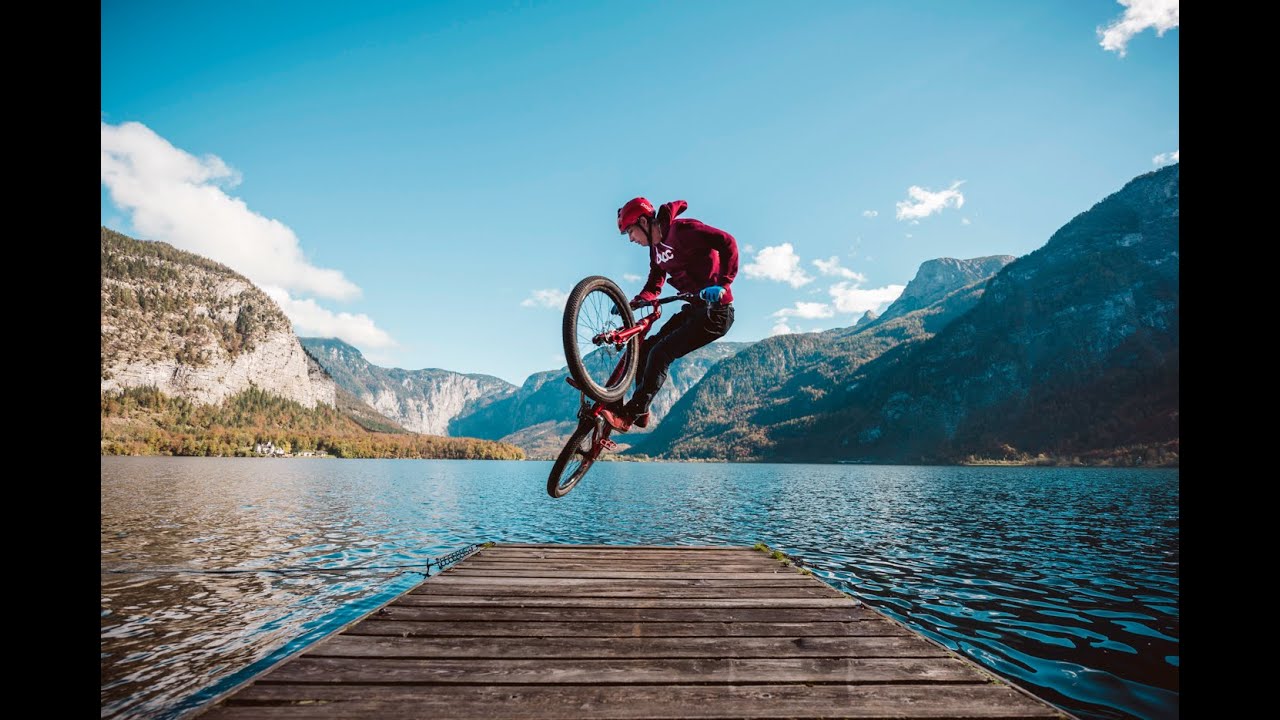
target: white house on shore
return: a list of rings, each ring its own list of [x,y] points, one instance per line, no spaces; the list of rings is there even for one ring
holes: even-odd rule
[[[284,450],[274,445],[271,441],[266,441],[268,442],[255,444],[254,448],[254,452],[260,455],[273,456],[282,456],[286,455]]]
[[[270,457],[328,457],[325,453],[311,450],[306,450],[295,453],[287,453],[281,448],[274,445],[270,440],[264,443],[258,443],[254,445],[253,450],[255,454]]]

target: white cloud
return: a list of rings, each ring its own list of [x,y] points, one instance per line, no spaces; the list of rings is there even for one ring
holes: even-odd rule
[[[868,218],[873,218],[878,216],[878,211],[874,210],[864,210],[861,215]]]
[[[568,297],[568,293],[557,289],[532,290],[531,296],[522,301],[521,305],[525,307],[542,307],[554,309],[563,309],[566,303]]]
[[[642,281],[646,278],[638,274],[630,273],[623,273],[623,279],[629,282],[638,282]]]
[[[1101,38],[1100,45],[1106,50],[1118,52],[1120,57],[1125,57],[1127,50],[1127,43],[1137,34],[1149,28],[1154,28],[1158,36],[1162,36],[1168,30],[1179,27],[1179,0],[1116,0],[1126,8],[1122,16],[1104,28],[1097,28],[1097,34]]]
[[[116,206],[130,214],[133,228],[146,239],[163,241],[227,265],[260,286],[272,285],[292,292],[342,300],[358,297],[361,291],[338,270],[318,268],[306,260],[294,231],[282,223],[250,210],[244,201],[225,192],[240,183],[240,175],[216,155],[198,157],[177,148],[141,123],[127,122],[114,126],[101,121],[101,179]]]
[[[917,220],[939,212],[949,206],[960,208],[964,203],[964,196],[957,188],[965,181],[961,180],[954,183],[946,190],[933,192],[919,186],[912,186],[907,189],[909,200],[900,201],[896,205],[897,209],[896,216],[898,220]]]
[[[834,312],[830,306],[824,303],[808,302],[796,302],[793,307],[780,309],[771,315],[771,317],[779,318],[796,317],[806,319],[813,319],[829,317],[833,316]]]
[[[754,245],[750,244],[745,244],[740,247],[742,253],[746,254],[750,254],[755,252]]]
[[[823,275],[833,275],[862,282],[867,278],[861,274],[843,267],[840,264],[837,256],[833,256],[826,260],[814,260],[813,263]]]
[[[313,299],[293,299],[287,291],[277,286],[263,285],[262,290],[277,303],[293,323],[298,334],[305,336],[336,337],[360,348],[390,348],[396,345],[395,341],[384,331],[376,327],[374,321],[366,315],[343,312],[336,313],[319,306]]]
[[[162,241],[227,265],[264,290],[279,305],[300,335],[337,337],[361,348],[391,348],[397,343],[367,315],[331,311],[297,294],[344,300],[360,296],[360,288],[345,278],[341,271],[316,267],[306,260],[295,233],[283,223],[250,210],[244,201],[225,192],[241,183],[241,175],[214,154],[198,157],[177,148],[140,122],[126,122],[116,126],[101,122],[101,179],[115,206],[129,214],[132,230],[145,239]]]
[[[1157,167],[1179,162],[1179,150],[1168,153],[1162,153],[1155,156],[1152,159],[1153,164]]]
[[[834,301],[837,312],[861,315],[869,309],[879,313],[900,296],[906,285],[891,284],[880,288],[862,288],[851,282],[841,282],[832,286],[829,291]]]
[[[793,287],[799,287],[813,280],[810,276],[806,275],[800,266],[800,260],[789,242],[778,246],[766,247],[757,253],[754,262],[745,266],[743,270],[748,278],[769,279],[788,283]]]
[[[785,321],[780,321],[771,328],[769,337],[785,334],[791,334],[794,332]]]
[[[963,217],[962,219],[961,217],[961,224],[964,225],[969,225],[971,224],[971,220],[967,217]]]

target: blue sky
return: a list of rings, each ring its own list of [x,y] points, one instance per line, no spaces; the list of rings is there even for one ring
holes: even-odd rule
[[[1031,253],[1058,228],[1136,176],[1178,159],[1178,0],[754,2],[306,2],[273,2],[166,3],[113,1],[102,3],[102,223],[137,238],[164,241],[225,263],[269,291],[304,335],[343,337],[378,365],[492,374],[518,384],[531,373],[564,365],[559,335],[563,296],[584,275],[607,274],[634,295],[647,271],[647,253],[616,233],[616,208],[633,196],[689,202],[686,214],[734,234],[743,256],[734,289],[737,322],[726,339],[738,341],[852,325],[866,309],[884,310],[926,259]]]

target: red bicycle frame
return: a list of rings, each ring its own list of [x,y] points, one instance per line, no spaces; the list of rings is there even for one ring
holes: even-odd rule
[[[637,353],[649,331],[662,314],[660,305],[680,300],[691,301],[699,296],[692,293],[683,293],[673,296],[651,301],[645,304],[652,306],[653,312],[637,321],[635,326],[618,330],[611,330],[598,334],[592,338],[593,344],[600,346],[611,343],[618,351],[622,351],[628,341],[639,335],[639,341],[636,346]],[[617,444],[608,439],[613,427],[599,419],[605,405],[593,400],[589,406],[584,393],[580,395],[579,419],[593,421],[595,427],[590,458],[595,458],[605,449],[615,449]],[[623,372],[626,358],[624,354],[615,367],[607,383],[610,387],[619,380]],[[570,377],[566,377],[566,382],[577,388],[577,383]]]

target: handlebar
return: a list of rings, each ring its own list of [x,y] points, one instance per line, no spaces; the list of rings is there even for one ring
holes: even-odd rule
[[[636,303],[630,303],[631,309],[637,309],[648,306],[655,306],[677,301],[682,301],[691,302],[696,300],[700,300],[698,293],[680,293],[680,294],[658,299]]]

